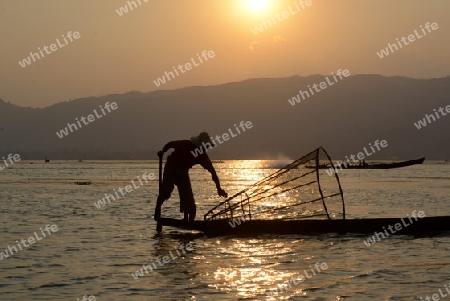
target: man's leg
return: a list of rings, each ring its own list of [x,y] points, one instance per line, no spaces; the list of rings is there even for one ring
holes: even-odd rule
[[[180,198],[180,212],[184,213],[184,221],[194,221],[196,214],[196,209],[195,200],[193,194],[190,180],[188,170],[185,170],[182,175],[177,175],[175,183],[178,189]]]
[[[161,214],[161,207],[164,202],[165,201],[170,198],[172,192],[174,188],[174,173],[172,161],[169,156],[167,159],[166,166],[165,164],[163,179],[161,189],[160,189],[155,208],[154,219],[156,220],[160,218]]]
[[[196,214],[196,206],[194,202],[193,208],[192,208],[190,213],[189,216],[189,222],[191,222],[195,220]]]

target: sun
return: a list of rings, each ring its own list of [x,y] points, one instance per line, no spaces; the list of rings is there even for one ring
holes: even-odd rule
[[[268,8],[270,4],[270,0],[246,0],[246,2],[248,9],[255,13],[259,13],[263,12],[268,9]]]

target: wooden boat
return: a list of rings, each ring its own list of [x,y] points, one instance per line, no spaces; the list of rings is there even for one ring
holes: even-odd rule
[[[341,234],[368,234],[373,235],[377,232],[382,233],[390,226],[394,227],[397,224],[404,225],[401,230],[394,233],[388,231],[388,235],[425,235],[430,236],[450,233],[450,216],[440,216],[436,217],[426,217],[416,220],[411,217],[412,223],[407,217],[401,218],[382,218],[360,219],[332,220],[250,220],[243,222],[239,225],[233,224],[231,219],[223,220],[213,220],[209,221],[201,220],[190,223],[185,223],[184,221],[170,218],[162,218],[158,220],[163,226],[168,226],[186,230],[192,230],[204,232],[208,236],[232,235],[237,236],[242,236],[264,234],[270,234],[287,235],[291,234],[308,235],[316,235],[332,233]]]
[[[370,164],[362,165],[350,165],[344,168],[347,169],[389,169],[405,167],[418,164],[422,164],[424,162],[425,158],[426,157],[421,157],[423,158],[418,159],[399,162],[387,163]]]
[[[331,164],[331,158],[321,146],[315,150],[228,198],[207,212],[202,220],[195,221],[188,223],[181,220],[166,218],[159,218],[157,231],[162,230],[162,226],[169,226],[187,230],[194,230],[201,231],[210,236],[221,235],[287,234],[313,235],[331,233],[344,234],[348,233],[367,234],[381,233],[390,226],[397,227],[396,223],[404,226],[394,234],[419,234],[432,235],[446,231],[450,231],[450,216],[413,218],[415,217],[392,218],[346,219],[343,193],[337,172],[330,177],[321,166]],[[303,167],[313,167],[314,164],[315,168],[311,170]]]
[[[93,183],[89,180],[84,180],[86,181],[76,181],[75,184],[80,185],[90,185]]]
[[[417,159],[398,162],[387,163],[383,163],[367,164],[367,163],[360,165],[346,165],[342,164],[340,165],[342,168],[339,167],[339,165],[334,165],[334,168],[339,170],[344,169],[389,169],[405,167],[418,164],[422,164],[424,162],[425,158],[426,157],[424,157]],[[316,168],[323,169],[328,169],[332,168],[332,164],[321,164]],[[306,168],[311,169],[315,169],[316,167],[317,166],[305,166]]]

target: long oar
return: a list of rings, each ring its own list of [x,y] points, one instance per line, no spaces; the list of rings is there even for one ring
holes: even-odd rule
[[[161,195],[162,183],[162,163],[163,155],[159,155],[159,189],[158,196]],[[156,227],[157,232],[162,232],[162,224],[158,222],[157,223],[157,229]]]

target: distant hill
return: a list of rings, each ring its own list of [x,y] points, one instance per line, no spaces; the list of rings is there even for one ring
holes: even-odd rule
[[[213,86],[190,87],[176,90],[165,90],[148,93],[133,92],[119,95],[86,98],[60,103],[41,109],[19,107],[0,100],[0,156],[18,152],[23,159],[43,159],[45,154],[52,159],[156,159],[156,153],[167,141],[188,138],[204,130],[213,135],[221,135],[241,121],[252,121],[253,128],[222,144],[208,153],[212,159],[257,159],[296,158],[319,146],[324,146],[335,160],[359,152],[377,139],[388,141],[389,146],[368,159],[408,159],[425,156],[429,159],[450,159],[450,147],[449,134],[450,116],[441,118],[419,130],[413,124],[428,114],[432,114],[434,109],[450,105],[450,77],[426,80],[372,75],[361,75],[351,76],[293,106],[287,101],[303,90],[307,90],[307,86],[324,81],[324,76],[315,76],[266,79],[255,79]],[[55,134],[82,116],[86,117],[107,102],[116,102],[119,108],[61,139]]]

